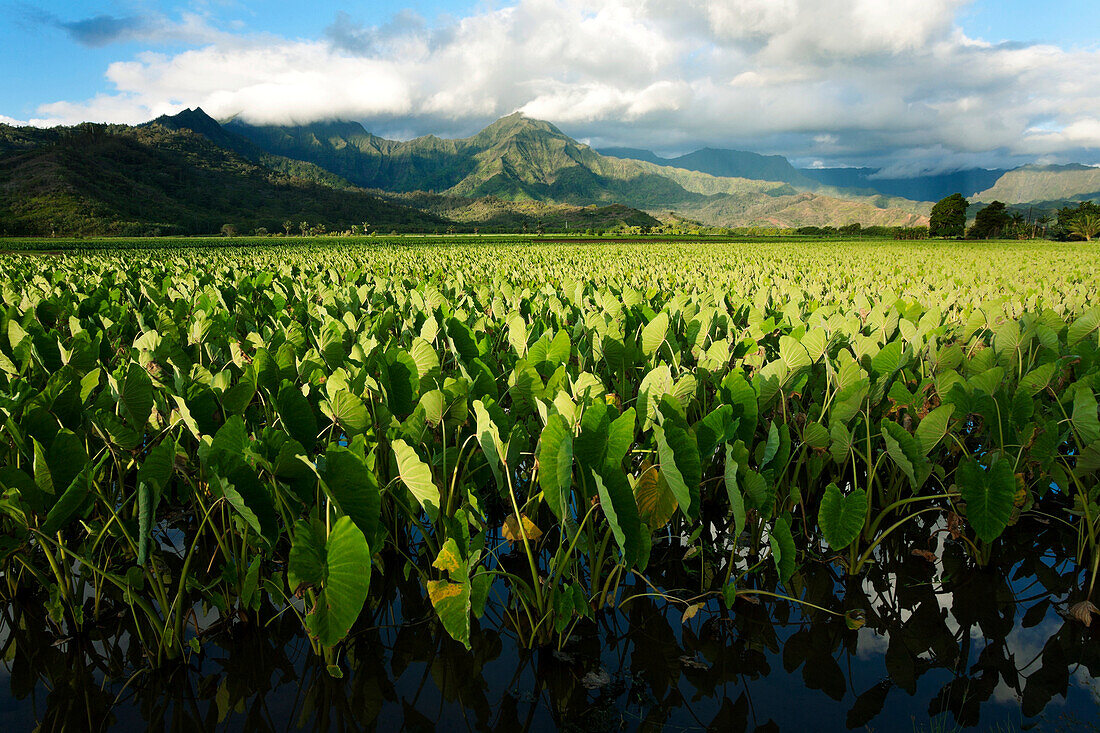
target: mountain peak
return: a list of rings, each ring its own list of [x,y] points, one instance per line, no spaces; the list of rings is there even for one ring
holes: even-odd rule
[[[503,140],[524,133],[545,133],[562,138],[566,137],[561,131],[548,122],[531,118],[520,111],[516,111],[495,121],[475,135],[470,139],[489,140]]]
[[[174,115],[162,115],[146,124],[159,124],[170,129],[179,129],[184,128],[198,131],[195,127],[203,127],[211,129],[215,127],[220,127],[219,123],[211,117],[200,107],[185,109]]]

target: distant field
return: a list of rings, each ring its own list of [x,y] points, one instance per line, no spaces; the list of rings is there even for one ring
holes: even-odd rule
[[[394,244],[407,246],[417,244],[544,244],[560,242],[614,244],[627,242],[650,244],[670,242],[702,242],[713,243],[782,241],[811,243],[818,242],[838,243],[839,239],[818,239],[802,236],[694,235],[652,235],[625,237],[554,233],[544,235],[522,234],[416,234],[353,236],[261,237],[257,236],[115,237],[0,237],[0,251],[38,251],[149,249],[258,247],[345,246]],[[858,241],[894,241],[878,238],[866,237]]]
[[[73,276],[88,268],[102,273],[106,256],[114,268],[152,256],[174,272],[186,272],[197,264],[189,249],[218,249],[217,262],[255,270],[291,265],[310,275],[336,267],[336,273],[387,272],[414,283],[426,278],[437,285],[461,286],[506,281],[517,287],[583,282],[609,286],[617,293],[627,286],[643,292],[655,288],[658,301],[676,295],[720,291],[762,305],[830,303],[868,307],[868,303],[901,299],[933,308],[963,312],[991,303],[1002,304],[1011,316],[1023,309],[1050,308],[1059,313],[1078,312],[1100,302],[1100,248],[1087,243],[918,241],[814,239],[802,238],[657,237],[629,240],[504,235],[468,236],[405,235],[396,237],[316,238],[215,238],[0,239],[0,252],[68,253]]]

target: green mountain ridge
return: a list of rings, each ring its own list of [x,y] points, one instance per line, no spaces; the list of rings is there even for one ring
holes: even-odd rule
[[[643,212],[620,204],[579,206],[533,201],[510,201],[491,196],[473,198],[444,194],[413,192],[389,194],[379,191],[380,196],[394,202],[436,215],[463,225],[465,229],[475,228],[484,233],[549,230],[582,232],[588,229],[611,229],[621,225],[651,228],[661,223],[658,219]]]
[[[472,198],[487,196],[516,201],[538,201],[576,206],[618,204],[662,214],[672,210],[712,226],[761,226],[838,225],[854,222],[912,226],[926,221],[927,205],[879,196],[840,197],[803,191],[785,182],[720,176],[636,160],[605,156],[569,137],[551,124],[515,113],[498,120],[471,137],[451,140],[428,136],[404,142],[387,140],[371,134],[356,123],[325,123],[287,127],[249,125],[234,119],[225,126],[268,152],[316,164],[362,187],[400,193],[422,191]]]
[[[746,151],[706,147],[689,153],[671,158],[665,158],[646,150],[627,148],[606,148],[598,150],[604,156],[640,160],[661,166],[683,169],[709,174],[713,176],[789,183],[804,187],[814,187],[815,182],[795,168],[785,157],[778,155],[764,155]]]
[[[222,126],[197,108],[134,127],[85,124],[70,128],[18,128],[0,125],[0,235],[105,234],[213,234],[228,223],[243,234],[261,227],[271,232],[282,231],[287,220],[297,232],[300,221],[342,231],[366,223],[371,230],[434,231],[481,229],[487,231],[535,231],[540,228],[611,228],[619,225],[654,226],[660,222],[642,212],[622,206],[582,207],[543,203],[530,206],[514,202],[462,198],[402,197],[363,189],[315,164],[270,153]]]
[[[390,202],[358,189],[337,188],[274,171],[213,143],[208,137],[188,129],[170,129],[158,124],[141,127],[88,124],[47,129],[0,126],[0,233],[23,235],[77,234],[211,234],[228,222],[244,232],[259,227],[280,231],[284,221],[324,222],[332,229],[367,221],[378,227],[438,230],[448,223],[436,216]]]
[[[200,108],[184,110],[173,116],[163,115],[138,127],[160,126],[173,131],[189,130],[204,136],[217,146],[236,153],[253,162],[276,171],[298,178],[312,181],[331,188],[346,189],[356,188],[352,183],[317,165],[269,153],[245,138],[228,131]]]
[[[986,203],[998,200],[1008,204],[1052,204],[1056,202],[1075,202],[1087,200],[1100,200],[1100,168],[1076,164],[1063,165],[1028,165],[1007,172],[996,181],[993,186],[977,194],[972,201]]]

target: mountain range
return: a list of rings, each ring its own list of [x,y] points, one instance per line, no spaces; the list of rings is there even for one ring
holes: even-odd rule
[[[377,137],[355,122],[327,122],[296,126],[255,126],[236,119],[218,122],[196,108],[137,126],[89,124],[51,129],[0,127],[0,234],[105,233],[214,233],[227,223],[244,232],[261,227],[273,231],[305,221],[341,230],[365,223],[370,230],[444,231],[459,230],[505,231],[653,226],[659,221],[694,221],[707,226],[774,227],[865,225],[908,226],[926,223],[932,200],[948,189],[963,190],[977,201],[1004,200],[1008,203],[1088,198],[1100,190],[1100,169],[1072,166],[1059,168],[1031,166],[1010,171],[973,170],[911,179],[882,178],[874,169],[797,169],[784,157],[710,148],[669,159],[644,150],[616,148],[597,151],[567,136],[554,125],[515,113],[464,139],[443,139],[432,135],[401,142]]]
[[[735,164],[714,172],[603,154],[567,136],[552,124],[515,113],[499,120],[469,138],[449,139],[427,136],[407,141],[392,141],[370,134],[358,123],[334,122],[297,126],[255,126],[232,120],[224,127],[270,153],[315,164],[365,188],[396,192],[424,191],[476,199],[485,195],[515,201],[541,201],[577,205],[616,203],[657,214],[671,212],[713,226],[760,226],[839,225],[856,221],[866,224],[909,225],[922,222],[929,207],[915,202],[858,192],[842,196],[807,179],[740,176]]]
[[[834,194],[843,197],[878,196],[918,202],[934,202],[957,192],[977,203],[988,203],[995,200],[1014,205],[1044,205],[1048,208],[1076,201],[1100,199],[1100,168],[1078,164],[1060,165],[1027,165],[1012,169],[973,168],[903,177],[885,175],[881,169],[864,167],[822,168],[796,168],[785,157],[732,150],[704,148],[682,156],[666,158],[644,149],[626,148],[600,148],[602,154],[706,173],[716,176],[737,176],[755,180],[784,181],[800,189]]]

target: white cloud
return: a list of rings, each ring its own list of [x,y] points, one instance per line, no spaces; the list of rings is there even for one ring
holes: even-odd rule
[[[178,54],[146,54],[110,65],[106,76],[115,91],[85,101],[44,104],[38,114],[72,123],[86,119],[135,122],[197,104],[216,117],[239,116],[256,123],[306,122],[326,118],[359,119],[376,128],[421,133],[471,129],[516,109],[566,126],[566,132],[598,142],[673,147],[707,144],[775,151],[831,164],[879,160],[914,169],[948,169],[962,161],[991,163],[1027,156],[1066,156],[1085,149],[1100,149],[1100,51],[1064,51],[1050,45],[994,44],[966,37],[954,21],[967,0],[520,0],[507,7],[487,10],[434,27],[407,12],[381,27],[366,27],[341,14],[322,39],[299,40],[208,32],[209,23],[201,18],[183,19],[201,46]]]
[[[40,127],[50,127],[65,124],[65,120],[58,118],[33,118],[26,120],[21,120],[4,115],[0,115],[0,124],[21,127],[25,126]]]

